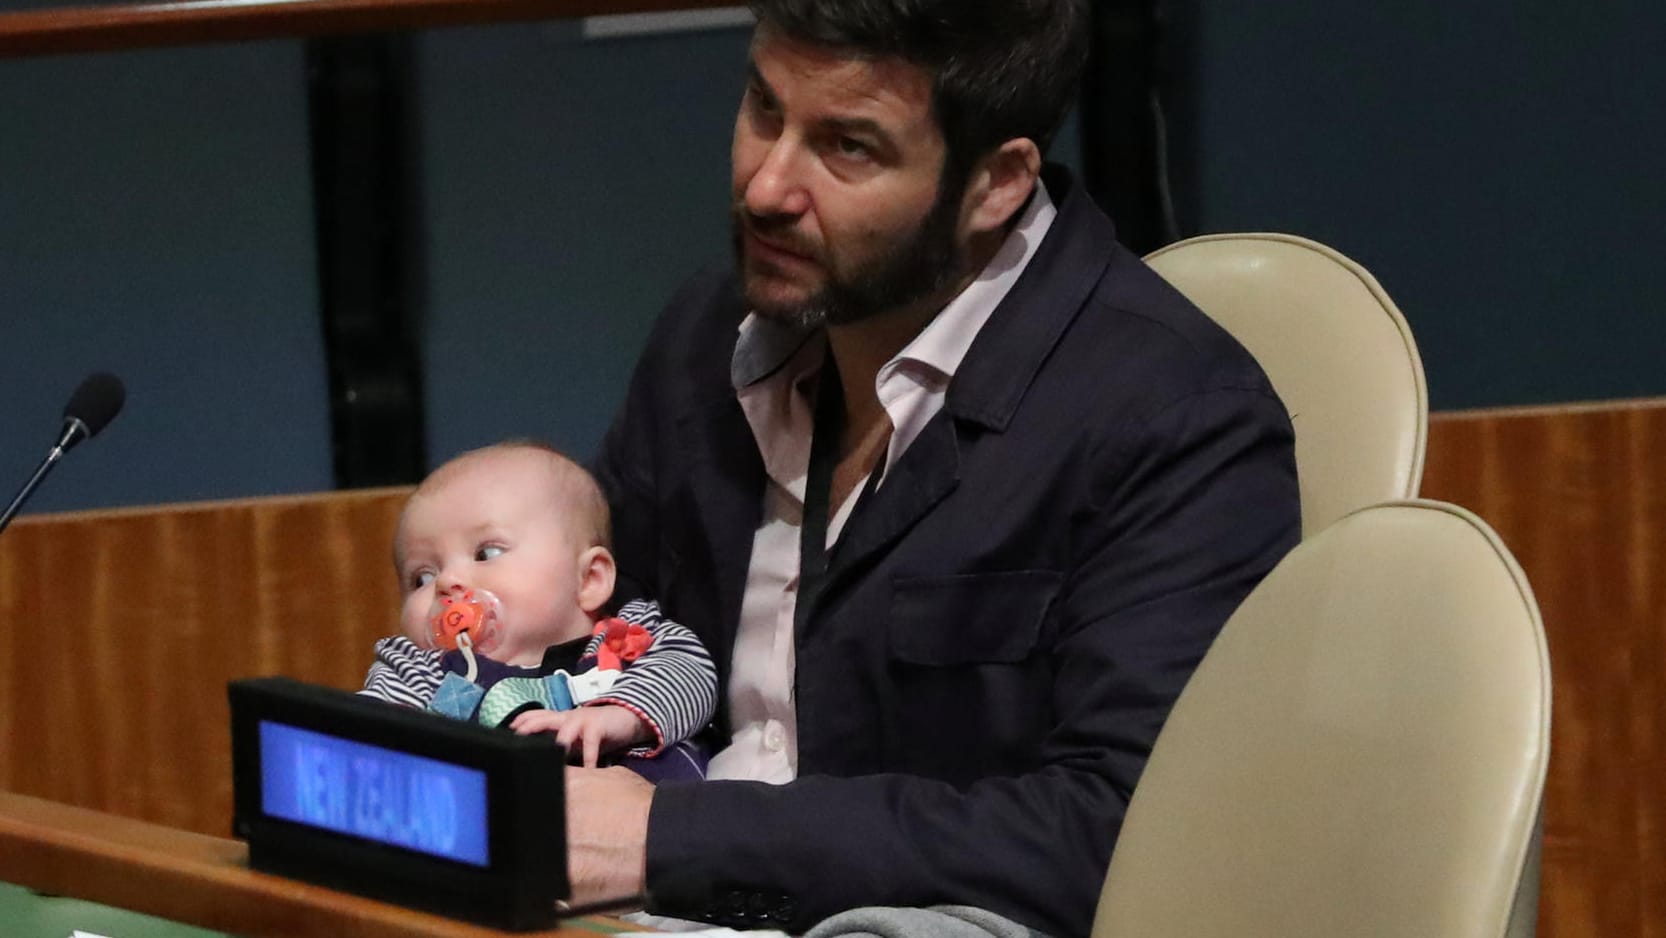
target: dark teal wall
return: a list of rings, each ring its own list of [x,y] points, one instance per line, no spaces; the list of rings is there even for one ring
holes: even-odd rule
[[[329,426],[313,246],[303,50],[299,43],[258,44],[0,62],[0,334],[15,362],[0,374],[0,488],[20,485],[57,432],[59,407],[80,376],[95,367],[116,370],[130,385],[129,407],[104,436],[71,455],[30,505],[33,511],[327,489],[331,487]],[[429,450],[436,462],[462,449],[509,436],[538,435],[584,457],[599,443],[654,314],[683,276],[727,256],[727,139],[744,67],[745,29],[588,41],[571,22],[446,31],[415,36],[425,250],[428,262],[425,356]]]
[[[71,454],[30,504],[38,510],[313,490],[331,485],[325,387],[315,279],[301,48],[293,42],[0,62],[0,432],[0,487],[7,501],[56,438],[61,407],[83,374],[102,367],[119,373],[128,384],[128,408],[106,434]]]
[[[1666,297],[1652,268],[1662,249],[1665,65],[1646,55],[1666,29],[1666,7],[1610,2],[1575,8],[1543,2],[1214,4],[1174,0],[1169,24],[1195,53],[1169,106],[1182,221],[1192,230],[1284,229],[1329,242],[1372,268],[1405,311],[1421,342],[1436,407],[1666,394]],[[8,496],[46,449],[63,398],[84,371],[105,366],[124,374],[133,392],[128,411],[105,436],[72,455],[34,505],[57,509],[329,488],[329,434],[313,253],[302,46],[272,43],[0,62],[0,338],[9,354],[0,375],[0,487]],[[581,456],[591,453],[616,404],[637,348],[661,302],[691,269],[726,258],[727,144],[747,37],[742,28],[586,42],[572,23],[436,31],[415,37],[428,302],[425,358],[430,451],[436,459],[503,436],[541,435]]]
[[[435,459],[505,437],[538,435],[582,457],[593,452],[622,397],[625,382],[655,314],[680,281],[696,268],[728,257],[728,134],[743,79],[747,33],[739,28],[658,37],[581,41],[574,24],[442,31],[424,35],[417,45],[421,93],[430,308],[426,362],[428,438]]]
[[[1567,3],[1544,0],[1469,0],[1459,3],[1340,0],[1242,4],[1179,0],[1172,5],[1177,28],[1195,44],[1185,90],[1174,103],[1183,158],[1191,163],[1194,184],[1183,189],[1194,231],[1282,229],[1330,243],[1372,269],[1406,314],[1423,351],[1433,407],[1447,408],[1666,394],[1666,283],[1654,267],[1666,246],[1666,5],[1632,0]]]

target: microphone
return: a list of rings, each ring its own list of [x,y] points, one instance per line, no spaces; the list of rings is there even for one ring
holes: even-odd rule
[[[125,400],[125,389],[120,379],[108,372],[96,372],[85,378],[75,390],[63,411],[63,425],[58,440],[31,477],[0,516],[0,533],[4,530],[52,467],[74,446],[100,432],[120,411]]]

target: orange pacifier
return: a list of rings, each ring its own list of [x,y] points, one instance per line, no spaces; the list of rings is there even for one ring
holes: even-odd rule
[[[435,647],[447,650],[455,650],[462,646],[487,655],[497,645],[500,631],[499,600],[489,591],[468,589],[437,594],[429,614],[430,634]]]

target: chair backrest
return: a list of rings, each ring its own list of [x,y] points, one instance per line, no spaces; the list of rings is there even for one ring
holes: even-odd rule
[[[1259,360],[1293,417],[1305,535],[1314,533],[1351,511],[1378,502],[1416,496],[1422,471],[1427,419],[1426,385],[1420,358],[1405,319],[1372,275],[1359,265],[1324,245],[1291,235],[1256,233],[1211,235],[1181,241],[1152,253],[1145,259],[1161,275],[1231,333]]]
[[[1499,938],[1531,923],[1533,896],[1514,901],[1532,866],[1533,833],[1542,796],[1549,749],[1550,670],[1537,607],[1522,572],[1493,532],[1470,512],[1442,502],[1409,501],[1364,508],[1302,543],[1255,589],[1229,621],[1178,700],[1133,796],[1108,873],[1094,925],[1093,938],[1339,938]]]

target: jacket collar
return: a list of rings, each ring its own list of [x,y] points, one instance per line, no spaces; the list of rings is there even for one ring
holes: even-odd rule
[[[1063,166],[1046,166],[1042,180],[1058,208],[1058,215],[1041,246],[1009,293],[977,336],[949,387],[944,409],[955,418],[973,422],[995,431],[1004,431],[1042,364],[1108,267],[1116,245],[1113,225]]]

